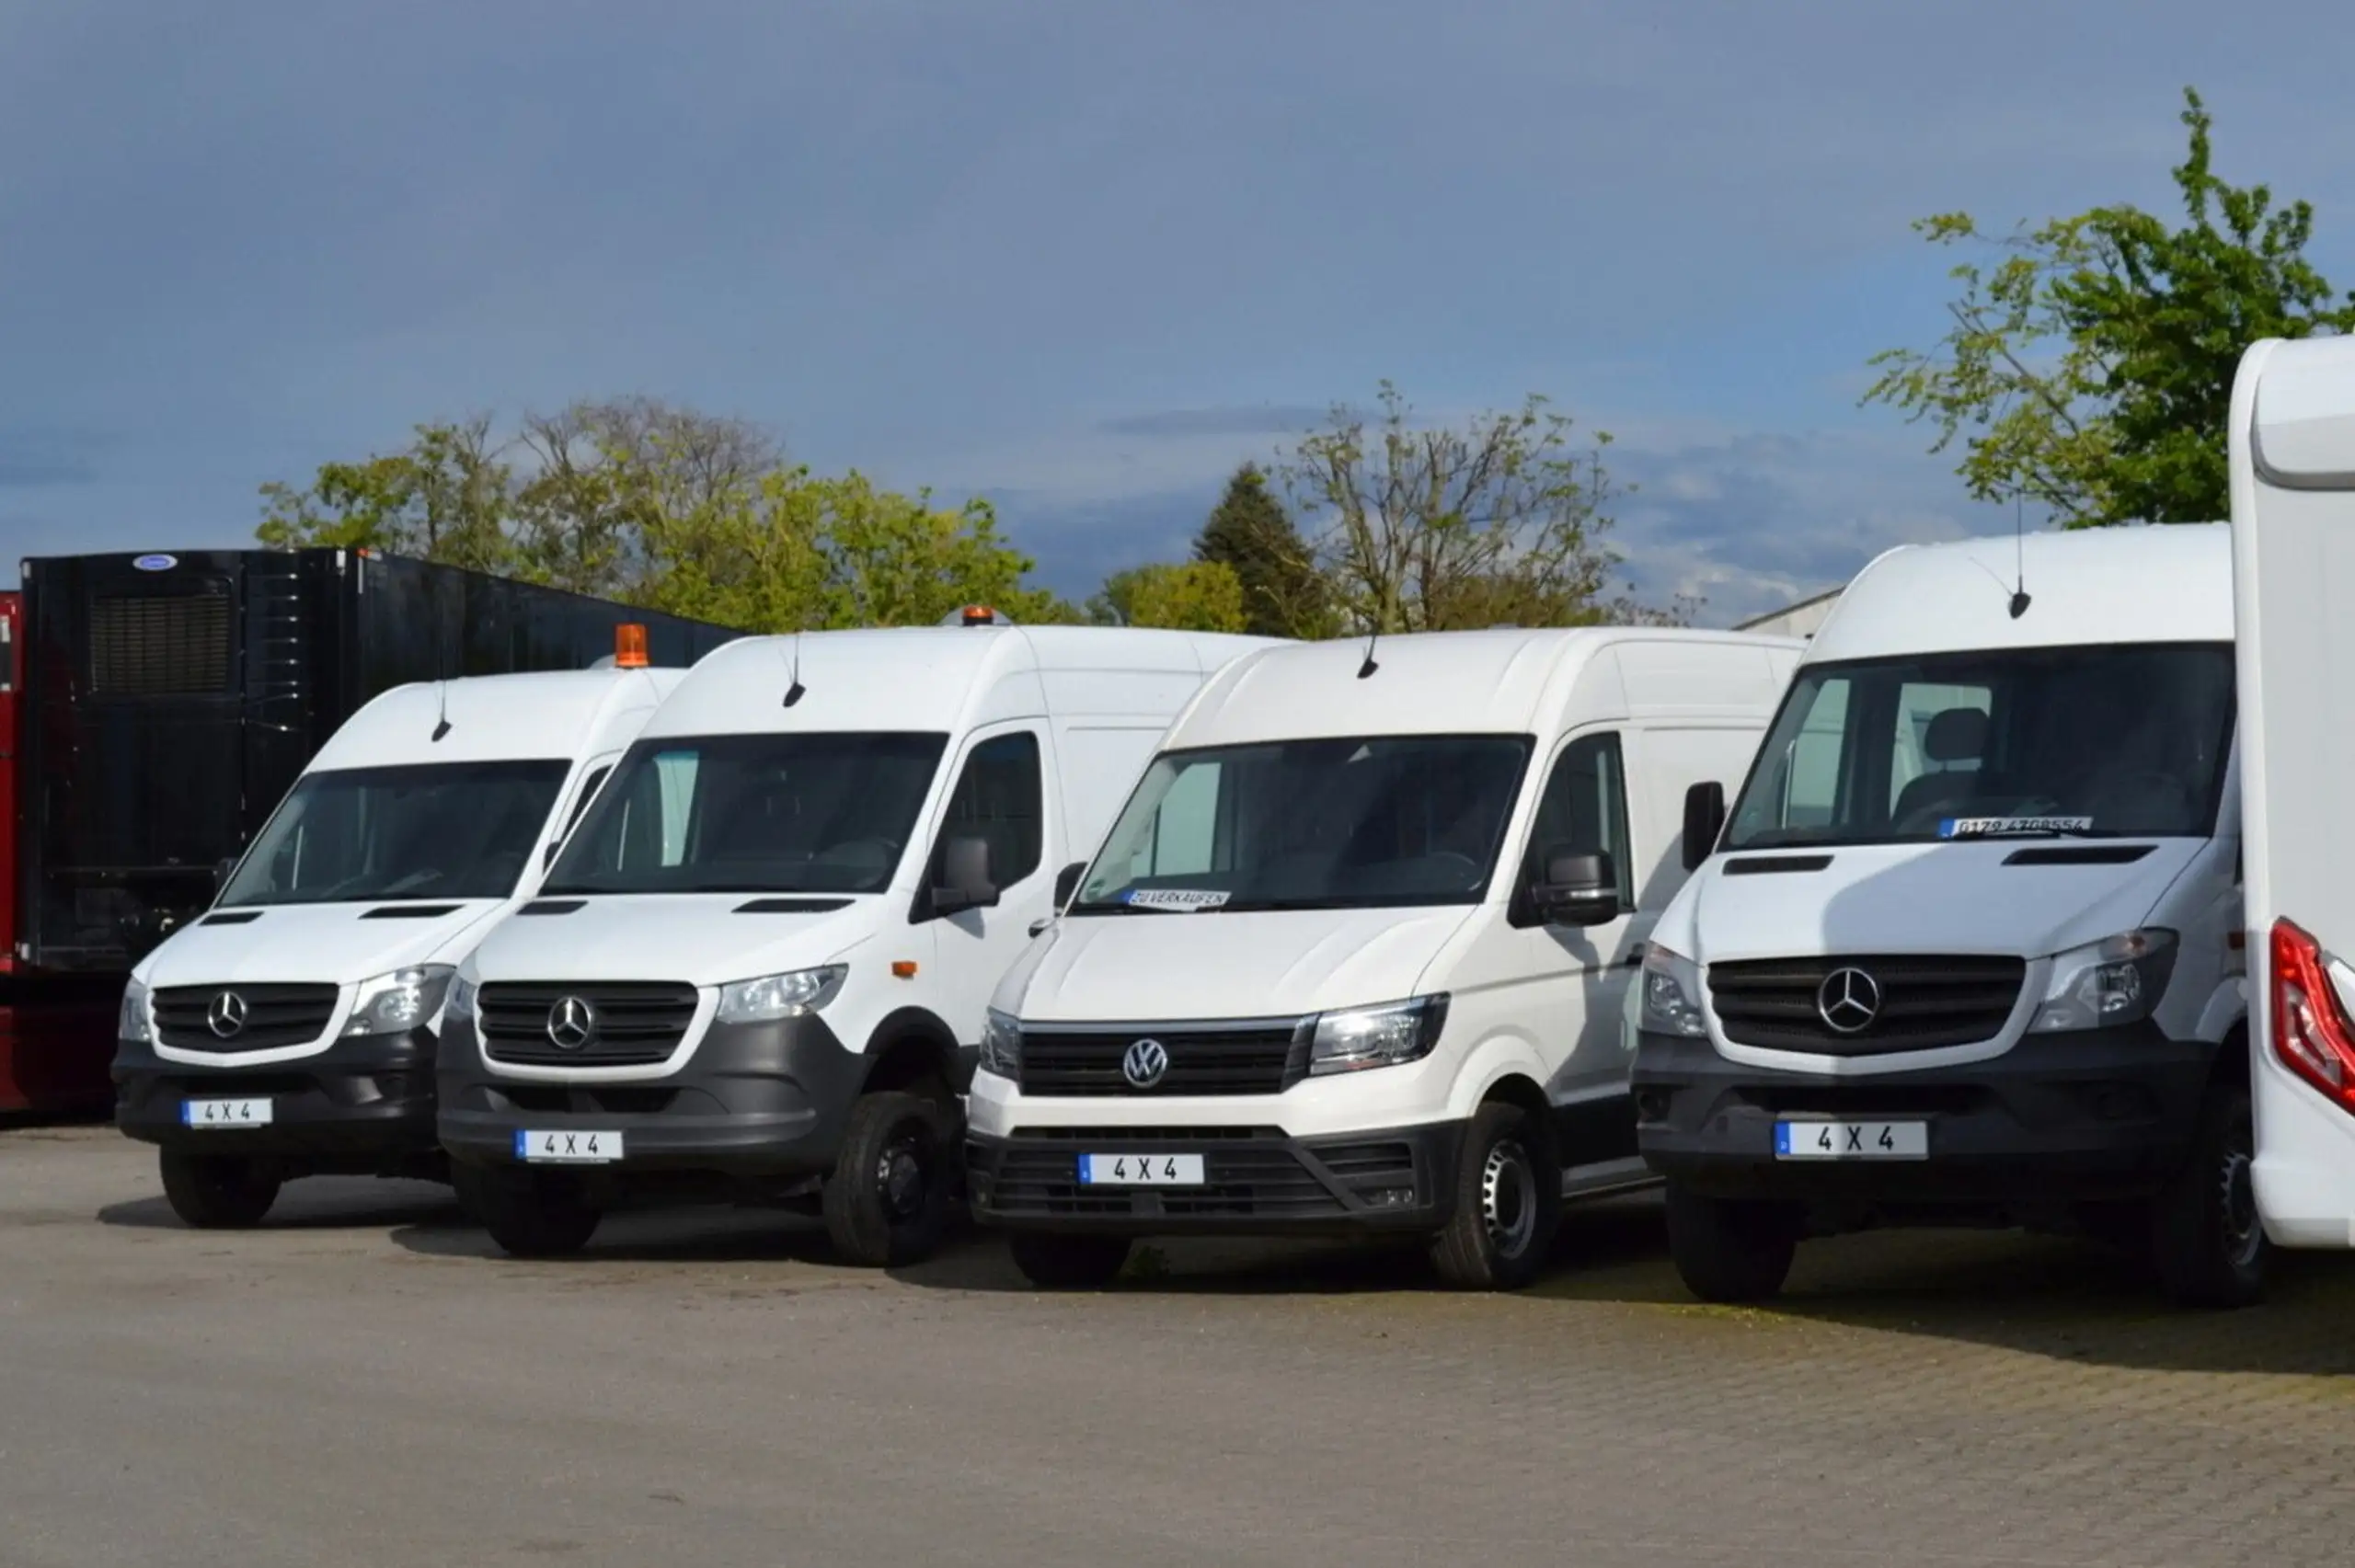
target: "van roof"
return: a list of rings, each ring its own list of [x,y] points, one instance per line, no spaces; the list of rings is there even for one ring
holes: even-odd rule
[[[1599,627],[1429,633],[1382,637],[1373,648],[1375,672],[1358,678],[1369,647],[1363,637],[1278,646],[1236,661],[1207,686],[1167,738],[1171,750],[1304,738],[1453,733],[1546,733],[1575,717],[1660,713],[1746,712],[1772,707],[1805,644],[1796,639],[1675,628]]]
[[[862,629],[742,638],[721,646],[698,661],[646,730],[647,737],[799,731],[958,731],[1001,717],[1138,713],[1141,677],[1169,676],[1168,698],[1155,700],[1161,712],[1175,712],[1212,670],[1272,639],[1168,630],[1063,626],[981,625]],[[803,693],[789,708],[783,701],[797,677]]]
[[[307,772],[427,762],[577,758],[613,716],[632,709],[653,708],[685,677],[682,670],[640,668],[503,674],[406,684],[385,692],[353,714],[316,755]],[[445,714],[451,727],[438,743],[431,738]]]
[[[1902,546],[1877,557],[1851,584],[1811,642],[1809,662],[1972,649],[2144,642],[2230,641],[2233,636],[2233,586],[2229,527],[2213,523],[2130,526],[2006,535],[1926,545]],[[2023,583],[2030,602],[2018,618],[2009,612],[2015,587]]]

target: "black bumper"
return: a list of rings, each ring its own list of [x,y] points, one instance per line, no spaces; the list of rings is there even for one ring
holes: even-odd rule
[[[554,1083],[507,1076],[484,1065],[474,1023],[461,1020],[446,1025],[439,1056],[440,1142],[454,1160],[478,1166],[517,1165],[519,1133],[619,1131],[626,1158],[611,1165],[565,1168],[617,1179],[638,1174],[692,1173],[755,1180],[830,1173],[868,1064],[865,1056],[845,1049],[821,1019],[806,1016],[754,1024],[711,1024],[679,1072],[638,1080]]]
[[[146,1044],[119,1040],[112,1068],[118,1127],[134,1139],[169,1148],[287,1160],[320,1172],[410,1171],[435,1155],[434,1037],[420,1027],[401,1035],[363,1036],[336,1041],[318,1055],[258,1066],[192,1064],[163,1059]],[[190,1127],[182,1119],[182,1104],[189,1099],[270,1099],[272,1120],[266,1127],[224,1129]]]
[[[1849,1078],[1780,1072],[1729,1061],[1704,1039],[1643,1033],[1632,1073],[1640,1153],[1658,1173],[1710,1196],[1893,1206],[2038,1206],[2138,1197],[2154,1191],[2189,1153],[2217,1047],[2207,1042],[2173,1040],[2149,1023],[2118,1029],[2028,1036],[2003,1056],[1964,1066]],[[1805,1162],[1775,1158],[1775,1123],[1790,1116],[1925,1122],[1929,1157],[1916,1161]]]
[[[1272,1127],[1133,1129],[1022,1128],[1007,1139],[967,1137],[967,1181],[974,1214],[984,1223],[1006,1229],[1124,1234],[1352,1234],[1385,1231],[1426,1233],[1443,1227],[1451,1218],[1465,1123],[1448,1122],[1312,1139],[1293,1139]],[[1126,1188],[1080,1185],[1076,1163],[1081,1153],[1201,1154],[1206,1183],[1199,1187]]]

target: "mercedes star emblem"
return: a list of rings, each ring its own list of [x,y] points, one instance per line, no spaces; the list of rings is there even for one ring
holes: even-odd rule
[[[1166,1047],[1156,1039],[1144,1038],[1134,1041],[1127,1047],[1122,1059],[1122,1073],[1130,1084],[1138,1089],[1149,1089],[1159,1083],[1166,1075],[1169,1063]]]
[[[595,1013],[591,1004],[582,997],[567,995],[551,1006],[546,1024],[546,1034],[557,1048],[569,1051],[579,1050],[586,1045],[594,1032]]]
[[[242,1033],[247,1020],[248,1007],[244,998],[235,991],[224,990],[213,998],[208,1009],[207,1019],[210,1029],[219,1038],[229,1039]]]
[[[1819,986],[1816,1000],[1818,1013],[1833,1033],[1854,1036],[1872,1025],[1881,1008],[1882,997],[1880,984],[1865,970],[1849,966],[1831,972]]]

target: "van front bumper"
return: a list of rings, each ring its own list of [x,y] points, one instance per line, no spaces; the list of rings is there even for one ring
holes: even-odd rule
[[[2149,1196],[2188,1157],[2217,1047],[2210,1042],[2173,1040],[2147,1023],[2112,1029],[2028,1036],[2000,1057],[1957,1067],[1847,1077],[1777,1071],[1728,1060],[1706,1039],[1642,1033],[1632,1074],[1639,1151],[1654,1171],[1706,1196],[1889,1208],[1991,1206],[2015,1211]],[[1927,1126],[1926,1160],[1786,1160],[1775,1156],[1775,1123],[1787,1118],[1922,1122]]]
[[[321,1173],[424,1173],[436,1155],[434,1082],[435,1040],[430,1029],[420,1027],[405,1033],[339,1039],[315,1055],[264,1064],[190,1063],[159,1058],[151,1044],[119,1039],[110,1070],[116,1092],[115,1118],[120,1129],[133,1139],[175,1150],[276,1159]],[[230,1128],[191,1127],[183,1118],[185,1102],[209,1099],[268,1099],[272,1118],[266,1126]]]

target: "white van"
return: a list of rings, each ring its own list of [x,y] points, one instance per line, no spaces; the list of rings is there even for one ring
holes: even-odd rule
[[[1276,647],[1238,661],[1212,681],[1174,727],[1063,915],[999,986],[970,1102],[969,1179],[977,1217],[1009,1230],[1017,1264],[1040,1285],[1101,1284],[1120,1270],[1133,1238],[1164,1232],[1385,1231],[1429,1237],[1444,1276],[1467,1288],[1513,1288],[1543,1265],[1563,1198],[1643,1183],[1627,1093],[1622,999],[1648,931],[1686,874],[1686,801],[1715,800],[1750,758],[1799,651],[1796,641],[1671,630],[1582,629],[1452,633]]]
[[[2284,1247],[2355,1247],[2355,840],[2347,800],[2355,776],[2355,738],[2338,704],[2355,684],[2355,638],[2346,610],[2355,588],[2355,339],[2258,342],[2246,353],[2236,380],[2229,429],[2246,845],[2248,943],[2255,955],[2252,1018],[2266,1048],[2255,1052],[2256,1197],[2269,1235]]]
[[[1662,919],[1645,958],[1634,1079],[1641,1152],[1667,1179],[1671,1251],[1686,1284],[1705,1299],[1754,1299],[1780,1289],[1799,1238],[1879,1223],[2021,1224],[2097,1234],[2147,1249],[2170,1296],[2188,1303],[2238,1304],[2257,1295],[2266,1257],[2251,1199],[2228,530],[2211,524],[2104,530],[1900,548],[1867,566],[1816,635],[1712,856]]]
[[[117,1125],[131,1137],[158,1145],[166,1196],[177,1213],[192,1226],[237,1228],[260,1221],[286,1179],[321,1173],[440,1177],[433,1102],[434,1029],[455,964],[499,915],[532,893],[563,833],[684,670],[628,667],[460,679],[392,688],[355,713],[316,754],[228,878],[212,911],[171,935],[133,969],[121,1006],[116,1061]]]
[[[453,990],[440,1059],[441,1138],[496,1242],[517,1255],[577,1251],[614,1203],[661,1196],[816,1206],[840,1252],[868,1265],[911,1262],[937,1243],[956,1196],[958,1113],[992,987],[1062,898],[1174,715],[1219,666],[1265,640],[1182,632],[1013,625],[978,610],[960,626],[820,633],[739,641],[704,658],[649,725],[534,900],[506,921],[476,950]]]

